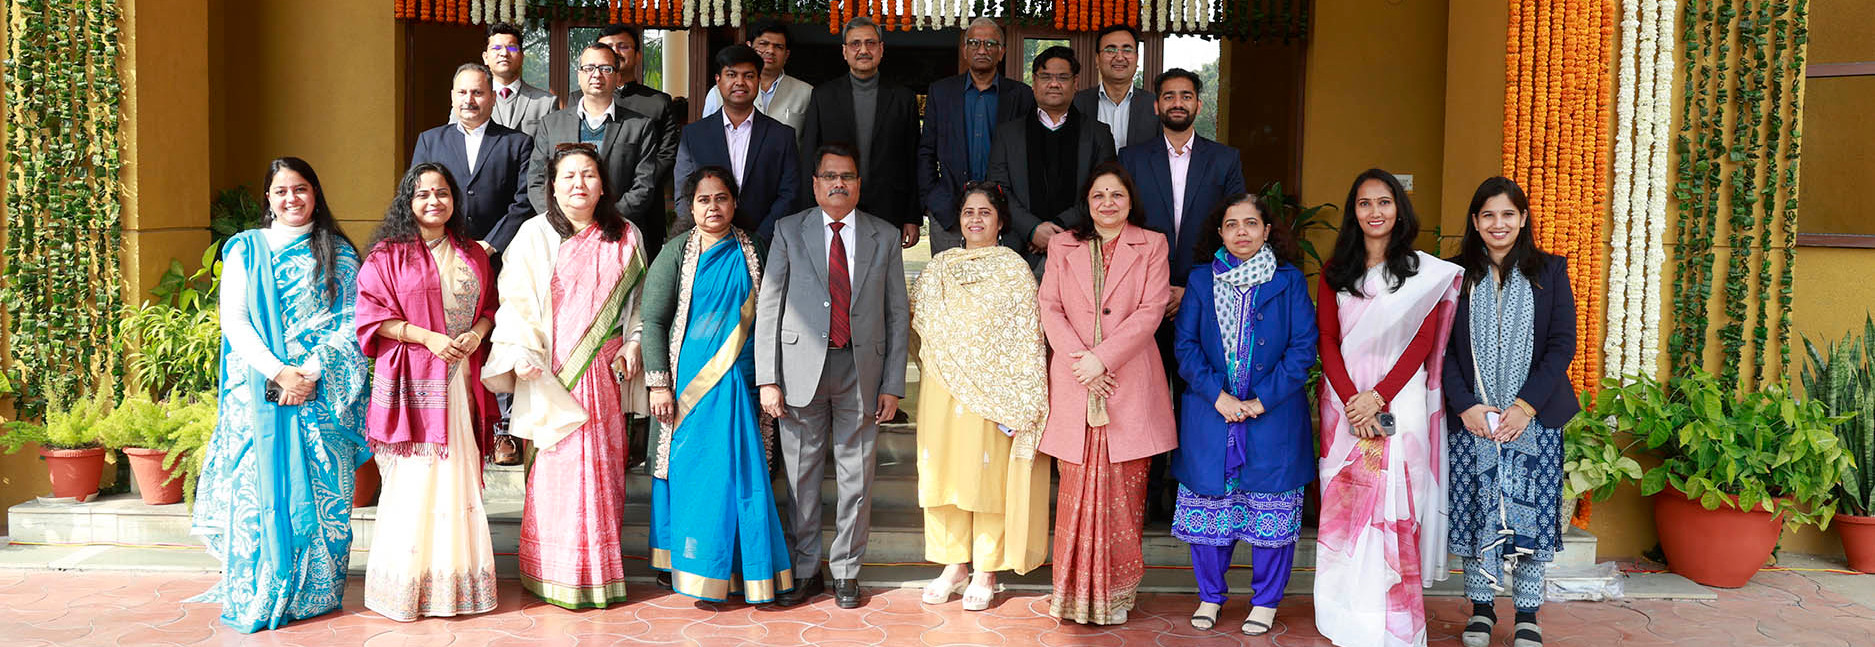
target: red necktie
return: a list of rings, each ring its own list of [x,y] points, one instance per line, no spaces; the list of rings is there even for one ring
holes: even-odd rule
[[[512,91],[510,88],[501,88],[499,91],[500,98],[505,99],[511,95]]]
[[[845,244],[840,234],[845,222],[834,222],[829,224],[832,229],[832,239],[829,258],[830,322],[829,343],[832,348],[846,348],[850,341],[850,293],[851,289]]]

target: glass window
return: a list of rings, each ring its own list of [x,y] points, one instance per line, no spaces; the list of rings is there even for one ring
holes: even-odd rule
[[[566,64],[564,69],[567,76],[566,88],[568,88],[569,101],[582,96],[581,83],[577,69],[580,56],[584,49],[595,42],[602,28],[596,27],[572,27],[567,29],[566,49],[561,58]]]
[[[1199,75],[1204,87],[1199,95],[1203,104],[1196,126],[1198,134],[1208,139],[1217,140],[1216,125],[1216,114],[1220,108],[1217,97],[1221,49],[1219,41],[1191,35],[1175,35],[1164,38],[1164,69],[1182,68]]]
[[[522,78],[529,85],[543,89],[551,89],[549,70],[551,65],[550,34],[544,23],[536,21],[531,23],[523,32],[523,49],[526,63],[523,67]]]

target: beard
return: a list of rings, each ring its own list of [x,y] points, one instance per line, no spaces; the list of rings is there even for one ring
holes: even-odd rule
[[[1169,115],[1162,115],[1159,120],[1163,126],[1176,132],[1184,132],[1192,128],[1195,123],[1195,117],[1190,113],[1186,113],[1186,116],[1182,119]]]

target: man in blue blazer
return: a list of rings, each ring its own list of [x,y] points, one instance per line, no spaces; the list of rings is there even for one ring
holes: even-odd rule
[[[997,73],[1005,52],[1005,34],[993,20],[978,17],[968,25],[964,49],[969,71],[933,82],[929,89],[918,151],[917,184],[926,215],[931,220],[930,238],[933,254],[963,245],[957,227],[958,206],[956,200],[966,182],[983,180],[987,175],[993,137],[999,124],[1032,116],[1038,108],[1030,86]]]
[[[451,96],[455,122],[434,128],[420,134],[412,156],[411,165],[427,162],[441,163],[453,174],[464,193],[456,198],[456,206],[467,218],[470,236],[483,243],[492,254],[498,254],[514,236],[521,224],[535,213],[528,199],[526,179],[528,175],[533,142],[530,136],[492,121],[496,101],[490,70],[477,62],[459,66],[454,78]]]
[[[716,54],[716,88],[724,107],[683,128],[675,165],[675,185],[684,186],[691,172],[708,165],[732,169],[739,191],[733,225],[768,240],[776,221],[792,212],[799,176],[795,130],[754,108],[764,61],[754,49],[745,45],[731,45]],[[695,226],[688,202],[678,195],[674,231],[681,232]]]
[[[1193,128],[1203,106],[1199,97],[1203,82],[1192,72],[1174,67],[1158,77],[1154,84],[1155,108],[1163,135],[1127,146],[1119,153],[1119,160],[1133,178],[1147,216],[1147,227],[1165,235],[1169,242],[1171,280],[1174,296],[1167,316],[1176,311],[1193,259],[1193,249],[1200,237],[1199,229],[1213,206],[1225,197],[1246,191],[1237,149],[1199,136]]]

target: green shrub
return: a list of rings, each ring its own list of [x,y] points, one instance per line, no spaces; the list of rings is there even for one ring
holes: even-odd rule
[[[1830,413],[1847,418],[1835,426],[1834,431],[1854,461],[1853,465],[1845,470],[1836,495],[1845,513],[1868,517],[1875,508],[1875,318],[1869,318],[1859,338],[1852,333],[1838,343],[1833,343],[1821,354],[1807,337],[1804,342],[1809,362],[1801,374],[1806,393],[1812,400],[1821,401]]]

